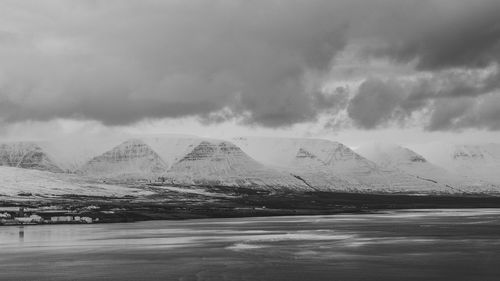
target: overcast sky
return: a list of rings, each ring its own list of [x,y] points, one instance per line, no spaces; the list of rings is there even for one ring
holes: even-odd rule
[[[367,139],[385,140],[403,144],[434,141],[468,141],[500,142],[500,0],[328,0],[288,1],[254,0],[122,1],[104,0],[97,1],[1,0],[0,5],[0,139],[47,138],[69,134],[180,133],[216,137],[229,137],[237,135],[272,135],[337,139],[355,145]]]

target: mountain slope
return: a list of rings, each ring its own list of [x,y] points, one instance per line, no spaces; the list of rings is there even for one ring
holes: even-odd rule
[[[451,178],[455,175],[445,169],[433,164],[429,162],[421,155],[409,149],[396,145],[390,144],[374,143],[374,144],[363,146],[356,149],[356,151],[368,159],[374,162],[378,165],[386,169],[400,170],[410,174],[422,177],[427,177],[432,179],[443,178],[441,179]]]
[[[290,166],[291,173],[295,176],[303,180],[313,187],[317,190],[326,191],[358,191],[360,186],[358,185],[352,184],[332,173],[325,163],[315,155],[303,148],[299,148],[294,160],[292,162]]]
[[[154,179],[159,175],[163,173],[167,170],[167,164],[161,159],[157,153],[141,140],[133,139],[124,142],[110,150],[92,159],[79,169],[79,172],[89,176],[118,179]]]
[[[171,167],[165,176],[171,183],[186,185],[214,185],[238,187],[246,187],[250,188],[255,187],[273,190],[285,189],[292,190],[311,190],[305,183],[285,172],[279,171],[265,166],[251,158],[238,147],[231,143],[223,141],[203,141],[195,147],[186,155]]]
[[[12,143],[6,143],[0,144],[0,166],[6,166],[47,171],[56,172],[63,172],[52,160],[41,147],[34,143],[26,142],[14,142]]]

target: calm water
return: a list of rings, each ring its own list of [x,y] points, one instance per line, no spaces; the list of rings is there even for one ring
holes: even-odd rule
[[[125,224],[76,225],[0,227],[0,280],[361,280],[500,280],[500,209],[476,209],[472,210],[413,210],[390,212],[380,214],[257,218],[219,219],[183,221],[159,221]]]

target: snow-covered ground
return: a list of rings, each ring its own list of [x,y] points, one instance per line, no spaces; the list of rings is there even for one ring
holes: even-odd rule
[[[30,193],[34,196],[54,196],[68,194],[91,196],[101,196],[122,197],[128,195],[145,195],[152,194],[151,192],[138,189],[100,183],[95,183],[80,176],[67,174],[25,169],[12,167],[0,167],[0,197],[19,197],[19,193]]]
[[[189,187],[178,187],[166,185],[162,185],[164,186],[155,186],[155,188],[171,191],[179,193],[201,195],[211,197],[218,197],[233,198],[234,196],[229,195],[221,193],[210,192],[206,190],[201,188]]]

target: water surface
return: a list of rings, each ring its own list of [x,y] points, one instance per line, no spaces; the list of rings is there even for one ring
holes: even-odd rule
[[[0,227],[0,280],[361,280],[500,280],[500,209],[495,209],[454,210],[411,210],[384,212],[379,214],[219,219],[179,221],[155,221],[121,224],[15,226]]]

